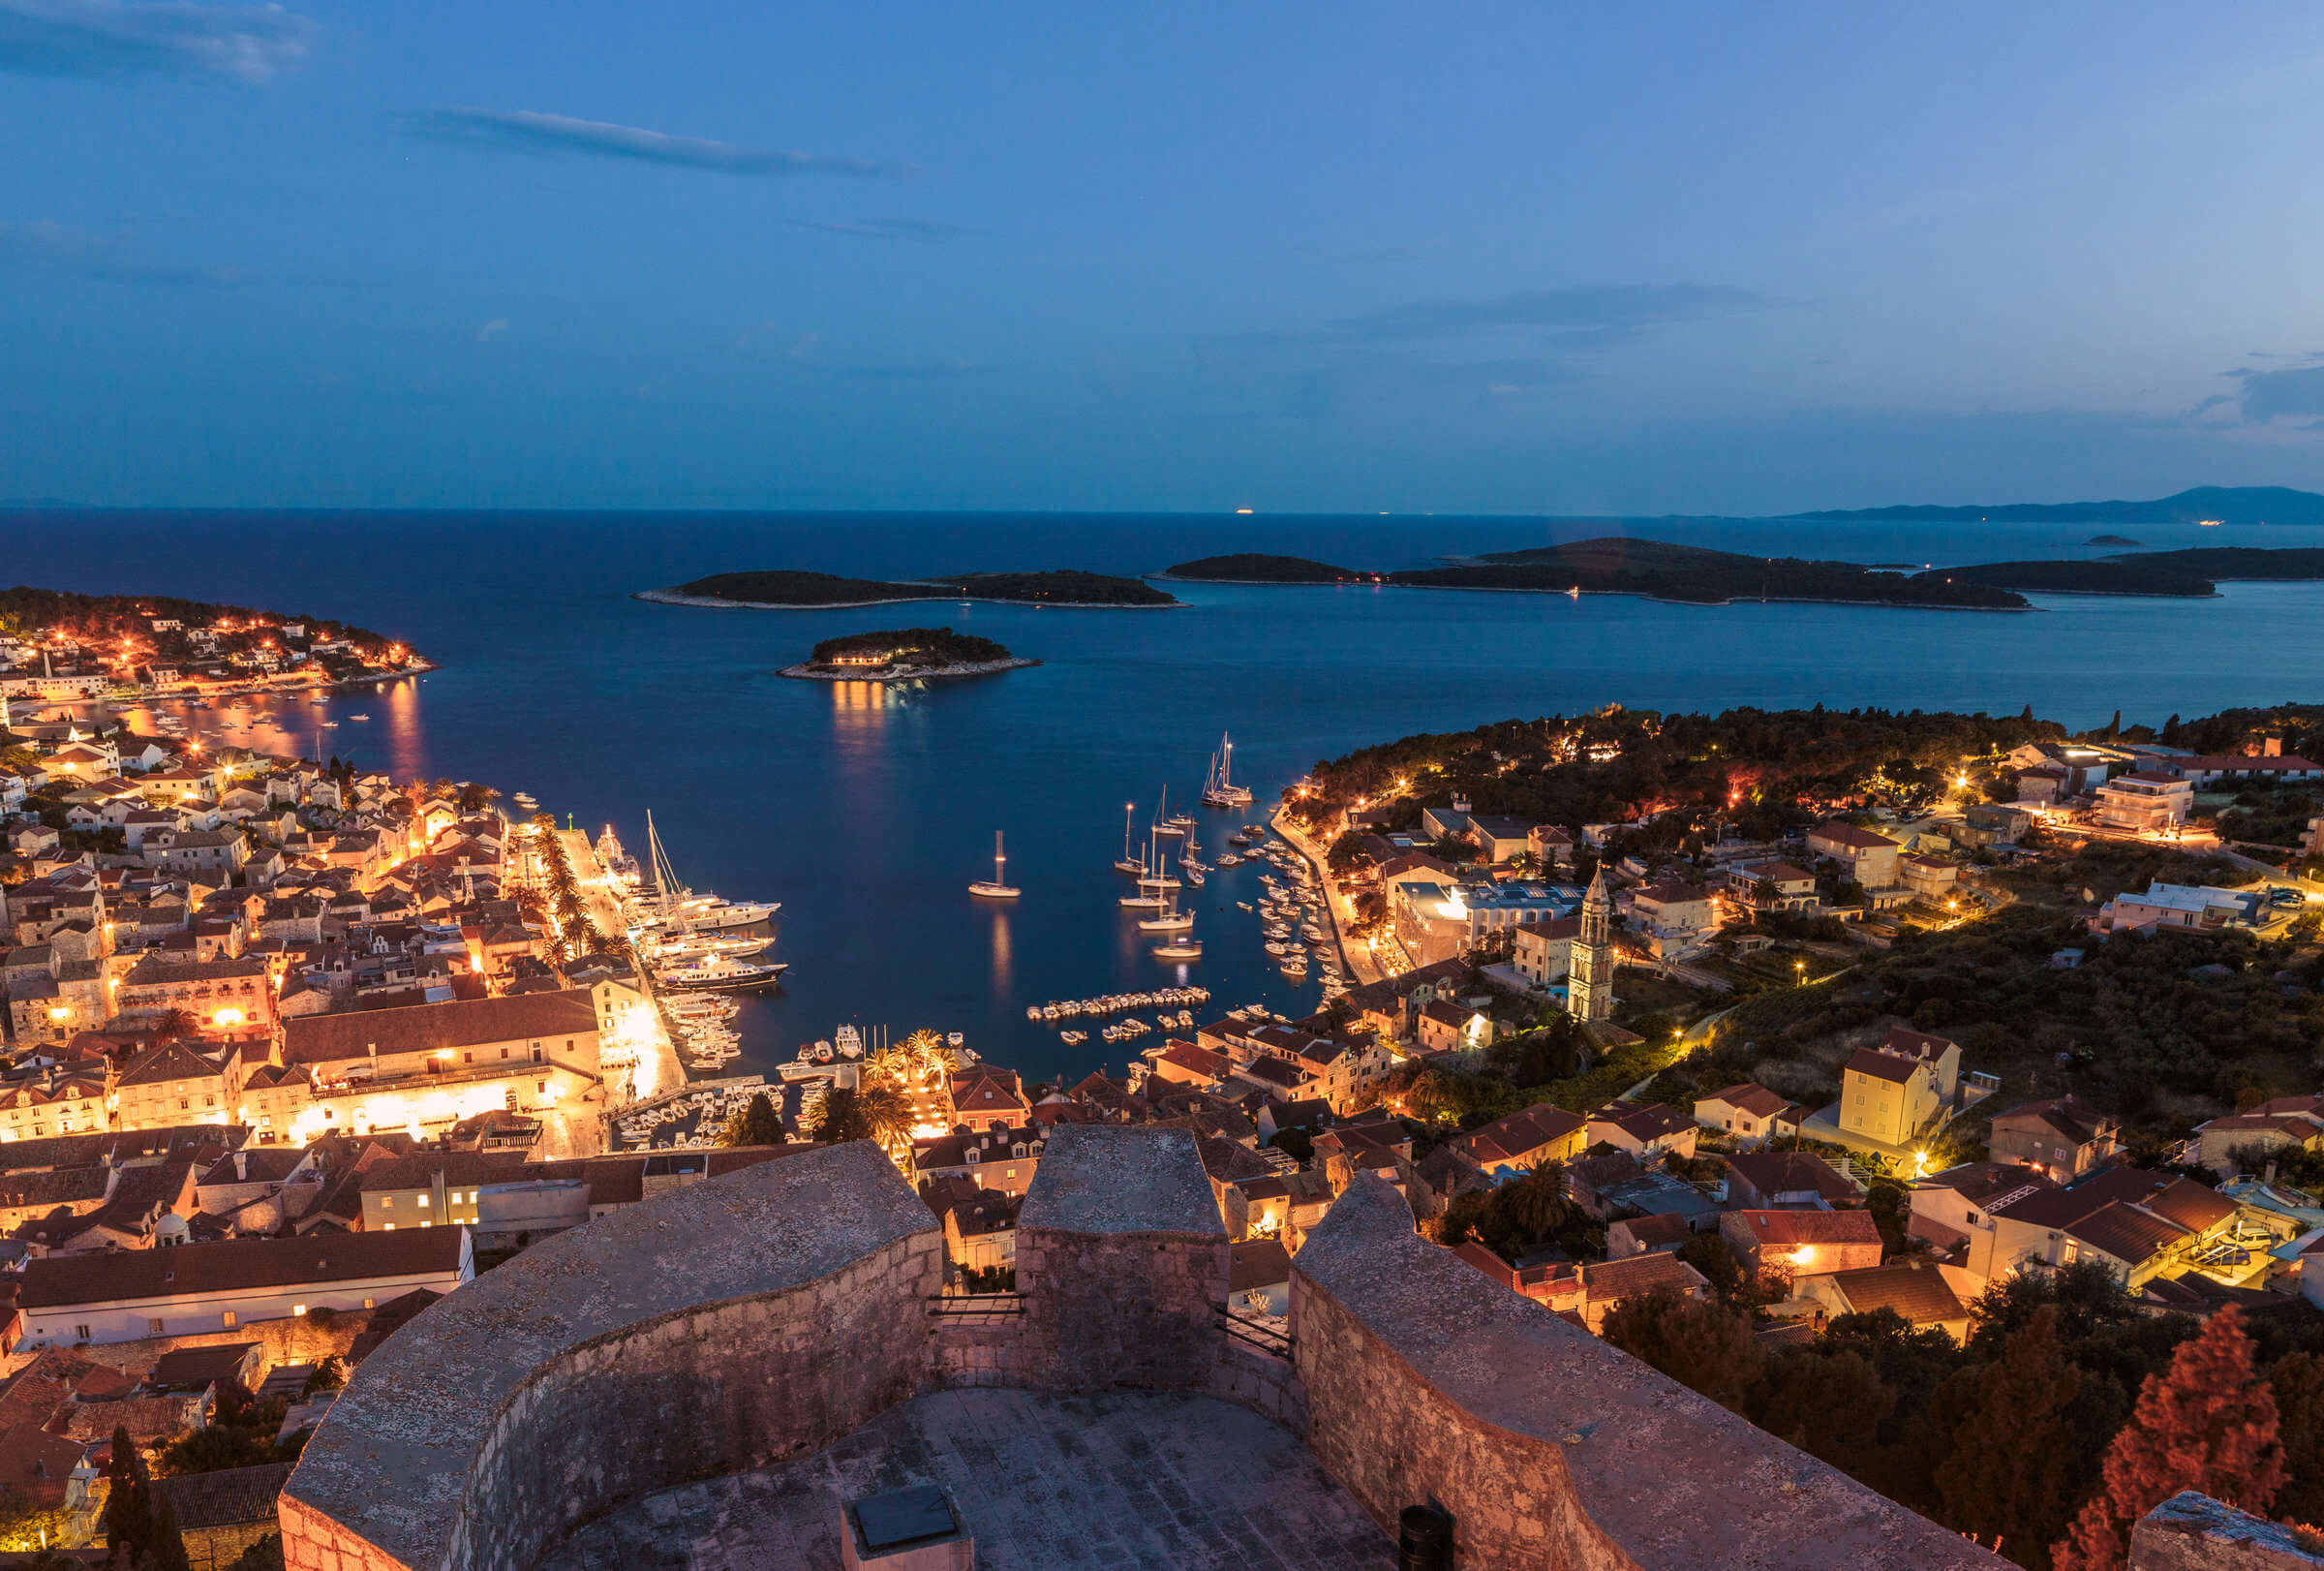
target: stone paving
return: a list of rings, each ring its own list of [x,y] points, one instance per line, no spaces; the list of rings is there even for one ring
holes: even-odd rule
[[[929,1481],[949,1487],[973,1533],[979,1571],[1039,1571],[1075,1567],[1149,1567],[1198,1571],[1390,1571],[1397,1557],[1390,1538],[1324,1471],[1294,1434],[1248,1409],[1208,1397],[1132,1394],[1074,1396],[987,1388],[931,1393],[897,1406],[832,1447],[781,1466],[659,1491],[592,1525],[544,1559],[540,1571],[747,1571],[764,1567],[839,1568],[839,1500]]]

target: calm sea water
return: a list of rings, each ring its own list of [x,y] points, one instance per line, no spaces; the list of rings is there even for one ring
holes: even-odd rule
[[[1238,776],[1267,795],[1324,757],[1404,734],[1618,703],[1660,710],[1814,704],[2034,711],[2076,726],[2318,696],[2324,585],[2230,585],[2217,601],[2045,597],[2039,614],[1970,614],[1777,603],[1697,609],[1631,600],[1381,590],[1178,587],[1185,611],[1073,612],[942,603],[837,612],[718,611],[647,605],[628,593],[735,568],[794,567],[869,574],[1069,567],[1133,572],[1231,549],[1272,549],[1374,569],[1612,532],[1605,523],[1530,519],[683,515],[76,513],[0,516],[0,573],[15,581],[95,592],[162,592],[348,619],[408,640],[444,667],[424,680],[285,709],[304,725],[229,738],[341,755],[396,773],[478,779],[530,793],[593,832],[608,821],[633,846],[651,808],[680,872],[699,888],[782,901],[778,953],[792,965],[783,992],[747,1006],[743,1068],[764,1068],[840,1024],[963,1031],[986,1056],[1042,1077],[1121,1064],[1134,1046],[1067,1046],[1023,1017],[1026,1003],[1198,980],[1221,1002],[1313,1007],[1317,990],[1284,983],[1259,950],[1250,868],[1218,873],[1198,895],[1206,959],[1183,969],[1157,962],[1116,903],[1124,803],[1191,802],[1221,730],[1234,732]],[[1732,549],[1918,564],[2087,553],[2093,526],[1850,526],[1649,522],[1631,532]],[[771,674],[830,634],[922,621],[973,630],[1045,663],[1004,676],[899,693],[784,681]],[[2324,530],[2130,529],[2147,544],[2324,544]],[[971,901],[964,885],[989,874],[993,831],[1005,829],[1021,903],[1004,910]],[[1233,816],[1203,812],[1203,839],[1214,856]]]

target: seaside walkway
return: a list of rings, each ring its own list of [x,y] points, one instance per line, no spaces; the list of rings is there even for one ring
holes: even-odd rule
[[[625,935],[629,922],[616,892],[617,885],[612,873],[601,864],[589,838],[575,828],[556,831],[580,888],[582,901],[592,921],[607,936]],[[684,1089],[688,1078],[657,1004],[638,1012],[635,1047],[638,1060],[633,1081],[636,1102]],[[651,980],[641,973],[640,986],[652,1001]],[[618,1112],[632,1104],[624,1103],[612,1110]]]
[[[1351,945],[1345,933],[1353,918],[1352,906],[1343,913],[1343,907],[1349,906],[1333,884],[1325,849],[1319,847],[1279,808],[1269,819],[1269,826],[1309,862],[1323,890],[1331,941],[1355,985],[1364,985],[1381,979],[1387,972],[1368,946]]]

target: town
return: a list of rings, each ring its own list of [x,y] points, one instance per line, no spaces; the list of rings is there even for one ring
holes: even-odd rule
[[[2248,1385],[2274,1393],[2288,1511],[2324,1516],[2324,958],[2317,912],[2323,711],[2258,711],[2079,737],[2028,717],[1622,712],[1409,739],[1323,764],[1284,793],[1274,855],[1314,868],[1352,981],[1307,1017],[1181,1008],[1123,1072],[1034,1083],[935,1029],[813,1045],[773,1078],[720,1072],[717,993],[773,981],[764,941],[727,936],[772,911],[683,889],[651,830],[645,865],[541,814],[510,816],[494,788],[143,734],[42,689],[14,702],[0,757],[6,1057],[0,1075],[2,1547],[40,1550],[170,1530],[210,1565],[279,1563],[278,1496],[342,1382],[399,1329],[553,1242],[586,1252],[605,1219],[723,1177],[851,1142],[876,1150],[941,1235],[940,1301],[964,1316],[1022,1313],[1020,1235],[1054,1144],[1091,1128],[1181,1138],[1226,1251],[1225,1326],[1262,1358],[1292,1355],[1296,1264],[1356,1191],[1391,1194],[1435,1257],[1640,1360],[1911,1509],[2034,1565],[2105,1502],[2100,1470],[2145,1382],[2168,1379],[2188,1348],[2240,1349]],[[2054,1450],[2051,1489],[2000,1500],[1972,1482],[1999,1426]],[[2003,1411],[1995,1371],[2029,1360],[2050,1371],[2048,1406]],[[39,638],[43,671],[81,662]]]

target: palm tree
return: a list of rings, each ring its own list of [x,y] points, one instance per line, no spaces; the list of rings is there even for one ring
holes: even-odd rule
[[[908,1139],[912,1124],[909,1104],[902,1093],[890,1083],[874,1081],[858,1086],[854,1103],[870,1136],[885,1148],[896,1149]]]
[[[182,1007],[173,1006],[162,1012],[155,1026],[156,1044],[194,1037],[199,1032],[199,1022],[192,1012]]]
[[[911,1056],[920,1079],[925,1083],[932,1083],[947,1073],[955,1066],[952,1053],[935,1031],[921,1029],[908,1033],[899,1045],[901,1051]]]

